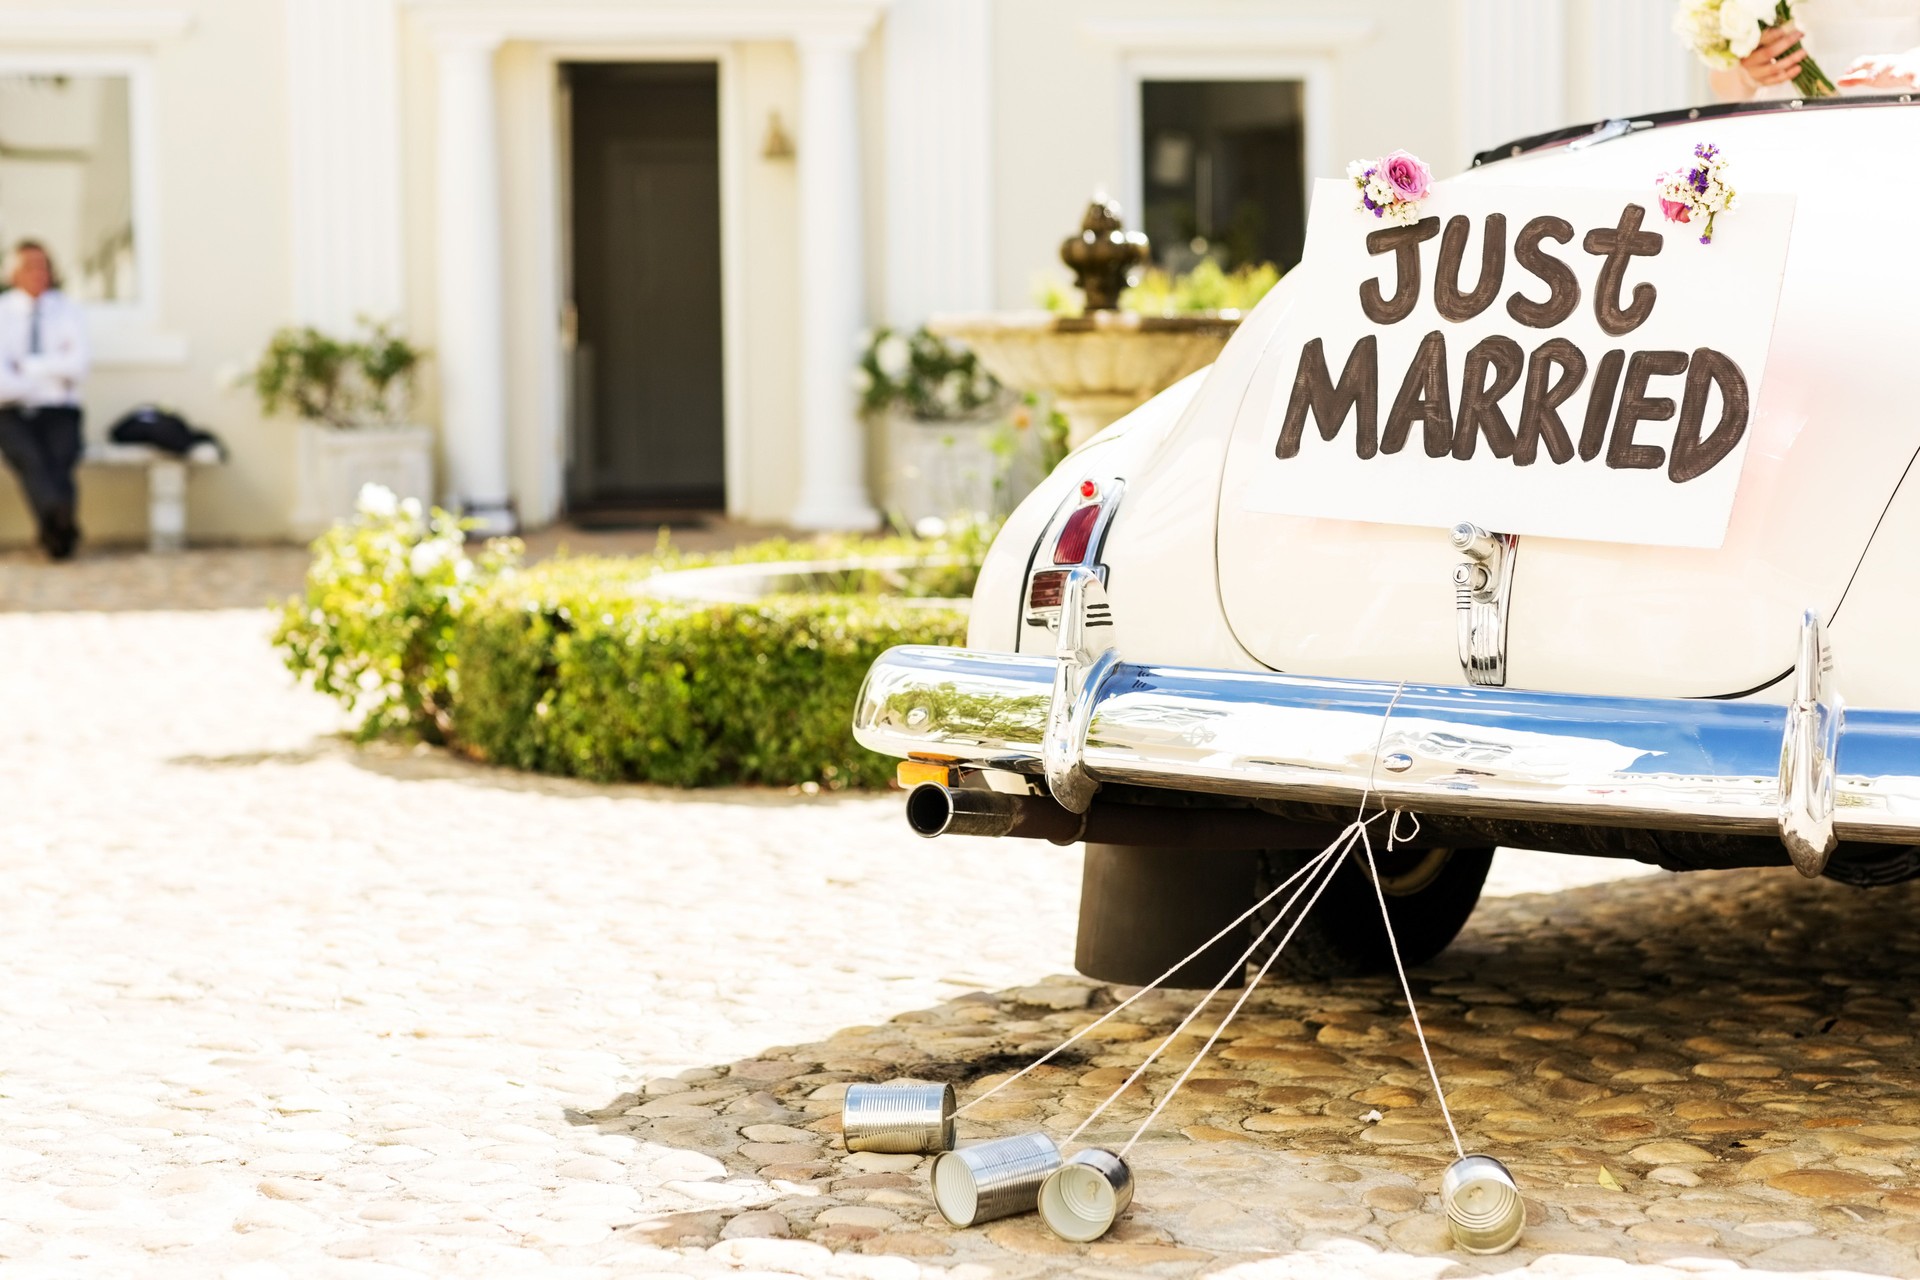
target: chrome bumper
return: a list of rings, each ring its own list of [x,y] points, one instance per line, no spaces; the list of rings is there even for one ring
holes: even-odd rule
[[[1060,803],[1082,812],[1100,783],[1123,783],[1251,797],[1358,804],[1364,794],[1383,808],[1539,821],[1746,834],[1779,833],[1802,872],[1819,875],[1837,839],[1920,845],[1920,713],[1846,709],[1827,690],[1818,622],[1803,623],[1801,670],[1795,700],[1787,706],[1735,701],[1625,698],[1425,685],[1135,664],[1087,648],[1081,628],[1065,627],[1057,659],[917,645],[892,648],[873,665],[859,699],[853,730],[863,746],[894,756],[928,756],[1043,776]]]

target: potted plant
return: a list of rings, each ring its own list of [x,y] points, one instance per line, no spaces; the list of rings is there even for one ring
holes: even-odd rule
[[[923,328],[909,334],[883,327],[865,334],[854,380],[863,408],[877,427],[881,501],[889,518],[909,530],[929,519],[945,520],[958,516],[981,521],[1007,512],[1021,494],[1010,492],[1009,420],[1015,401],[966,348],[947,342]]]
[[[277,331],[244,381],[254,389],[264,414],[290,414],[298,419],[296,498],[291,523],[297,536],[312,538],[336,522],[352,518],[359,493],[368,483],[383,486],[400,497],[431,501],[433,494],[433,434],[430,428],[409,422],[414,377],[425,354],[387,324],[364,321],[359,334],[341,339],[311,326],[288,326]]]

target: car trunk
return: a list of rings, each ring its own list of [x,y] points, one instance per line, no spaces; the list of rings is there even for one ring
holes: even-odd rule
[[[1574,153],[1563,148],[1478,169],[1457,181],[1653,190],[1650,177],[1703,139],[1719,143],[1745,190],[1796,192],[1798,203],[1769,361],[1751,423],[1749,449],[1724,543],[1711,550],[1521,536],[1509,611],[1508,684],[1519,687],[1661,696],[1717,696],[1763,689],[1792,668],[1799,613],[1810,607],[1830,621],[1887,505],[1920,444],[1920,346],[1913,337],[1912,300],[1920,296],[1920,241],[1867,207],[1911,208],[1920,188],[1911,176],[1862,179],[1863,158],[1904,154],[1915,136],[1910,111],[1892,108],[1745,117],[1643,132]],[[1245,508],[1246,464],[1272,447],[1269,412],[1293,373],[1264,358],[1241,404],[1223,474],[1217,544],[1223,604],[1237,638],[1260,661],[1281,671],[1460,684],[1451,568],[1459,561],[1443,529],[1285,516]]]

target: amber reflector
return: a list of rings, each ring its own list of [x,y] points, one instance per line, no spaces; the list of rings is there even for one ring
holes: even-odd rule
[[[900,762],[896,769],[896,779],[901,788],[910,790],[917,785],[930,782],[944,787],[952,785],[952,768],[946,763],[908,759]]]

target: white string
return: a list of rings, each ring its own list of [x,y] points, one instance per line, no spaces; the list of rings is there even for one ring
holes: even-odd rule
[[[1067,1136],[1066,1143],[1074,1140],[1129,1089],[1158,1057],[1190,1025],[1236,973],[1243,974],[1248,960],[1286,916],[1308,886],[1310,880],[1301,883],[1299,888],[1220,979],[1132,1073]],[[1344,833],[1307,863],[1289,882],[1303,875],[1310,875],[1333,854],[1334,847],[1348,834]]]
[[[1327,872],[1280,942],[1259,969],[1217,1027],[1159,1102],[1142,1122],[1117,1154],[1124,1158],[1178,1092],[1246,1002],[1312,909],[1321,894],[1338,873],[1343,860],[1351,850],[1353,834],[1365,838],[1365,825],[1357,819],[1344,836],[1346,844],[1327,864]],[[1332,845],[1326,853],[1332,853]]]
[[[1444,1091],[1425,1036],[1393,931],[1384,893],[1364,829],[1360,835],[1370,874],[1373,881],[1390,950],[1408,1007],[1418,1043],[1447,1128],[1458,1157],[1464,1159],[1465,1153],[1445,1098]],[[1392,850],[1397,819],[1389,823],[1387,852]]]
[[[1308,862],[1214,935],[1145,986],[1027,1066],[956,1109],[957,1115],[986,1100],[1058,1055],[1153,990],[1238,927],[1312,870],[1313,864]],[[1253,953],[1252,946],[1242,956],[1241,964]],[[1348,833],[1344,830],[1336,842]]]
[[[1309,867],[1315,866],[1343,840],[1347,843],[1332,860],[1328,872],[1279,944],[1254,976],[1228,1013],[1172,1086],[1135,1131],[1119,1154],[1124,1157],[1174,1097],[1254,991],[1339,870],[1341,863],[1351,851],[1355,835],[1368,850],[1370,868],[1372,864],[1370,844],[1365,827],[1374,819],[1366,817],[1366,804],[1372,792],[1387,727],[1394,709],[1406,686],[1404,679],[1398,685],[1381,720],[1367,781],[1360,799],[1355,820]]]

